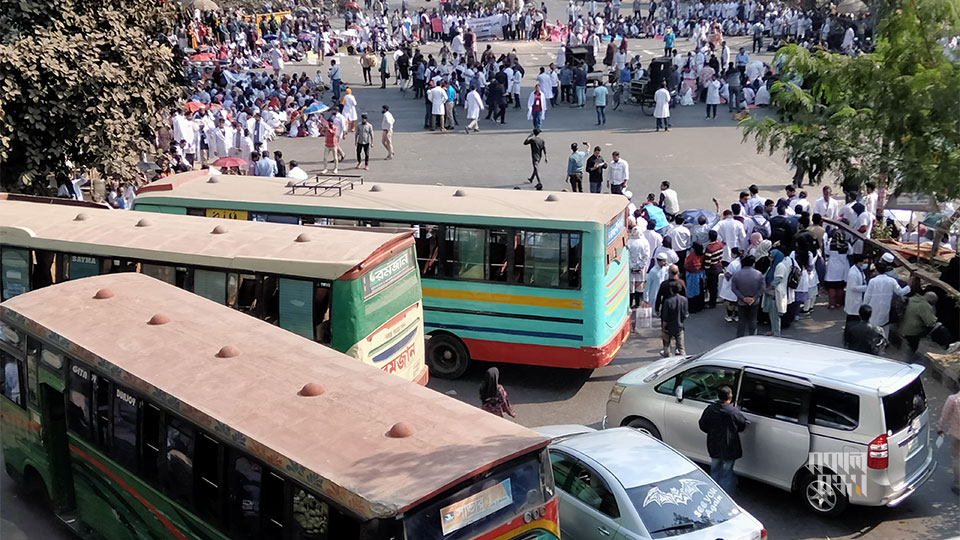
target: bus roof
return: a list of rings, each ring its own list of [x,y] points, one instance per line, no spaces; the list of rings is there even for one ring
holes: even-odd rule
[[[412,233],[391,233],[315,227],[307,230],[297,225],[290,225],[153,213],[78,208],[74,206],[6,199],[0,194],[0,244],[72,253],[197,265],[323,279],[337,279],[354,269],[362,269],[393,251],[413,244]]]
[[[141,188],[137,202],[150,204],[151,199],[161,199],[168,196],[208,201],[224,201],[260,204],[293,204],[337,209],[368,210],[426,215],[433,214],[472,217],[535,219],[539,221],[607,223],[626,208],[628,200],[620,195],[556,192],[545,193],[538,191],[409,184],[368,183],[361,185],[357,182],[353,189],[344,189],[340,195],[335,191],[319,196],[301,188],[295,195],[287,185],[289,179],[247,176],[220,176],[218,182],[207,182],[210,177],[194,171],[175,175]]]
[[[142,274],[120,273],[73,280],[20,295],[0,305],[0,314],[7,320],[24,323],[33,331],[47,331],[51,340],[69,347],[69,355],[110,370],[111,375],[157,400],[203,427],[217,425],[217,433],[229,441],[245,441],[246,450],[366,518],[388,517],[407,510],[485,469],[547,445],[548,439],[524,427],[362,363],[302,337]],[[409,423],[416,433],[408,437],[388,436],[397,422]],[[320,383],[324,392],[315,398],[298,395],[307,383]],[[229,345],[239,350],[239,356],[224,358],[217,352]],[[150,324],[158,313],[170,319],[164,324]],[[93,298],[104,288],[114,294],[108,299]]]

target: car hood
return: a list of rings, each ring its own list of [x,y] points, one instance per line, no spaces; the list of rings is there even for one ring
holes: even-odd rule
[[[628,386],[643,384],[649,382],[647,379],[665,372],[684,362],[688,358],[683,356],[676,356],[657,360],[647,365],[636,369],[626,374],[617,381],[617,385]]]

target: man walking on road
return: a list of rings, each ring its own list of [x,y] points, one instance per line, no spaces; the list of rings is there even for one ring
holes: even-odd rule
[[[539,163],[542,158],[545,163],[548,162],[546,157],[547,153],[543,139],[539,137],[540,129],[534,129],[530,135],[524,140],[523,145],[530,145],[533,170],[531,176],[526,180],[532,183],[535,177],[537,181],[535,188],[542,191],[542,183],[538,172]]]
[[[609,171],[608,174],[607,184],[612,194],[622,194],[623,190],[626,189],[629,179],[629,166],[625,159],[621,161],[619,151],[612,152],[612,161],[608,166]]]
[[[703,412],[699,420],[699,429],[707,434],[707,449],[711,459],[710,475],[728,495],[733,496],[736,486],[736,477],[733,471],[735,461],[743,456],[739,433],[744,431],[748,423],[746,419],[738,408],[732,405],[732,390],[727,385],[718,389],[718,402],[710,405]]]
[[[685,295],[681,293],[681,287],[679,282],[669,282],[667,297],[663,302],[660,310],[661,326],[661,336],[663,347],[660,353],[662,357],[671,356],[671,342],[675,342],[675,355],[685,355],[684,338],[684,322],[688,315],[688,301]]]
[[[395,154],[392,141],[395,120],[393,116],[389,111],[389,105],[382,105],[382,143],[388,154],[385,159],[389,160],[393,158]]]
[[[951,489],[954,494],[960,495],[960,390],[946,398],[938,425],[938,436],[942,436],[946,434],[948,439],[951,444],[951,458],[953,473],[953,482]]]
[[[567,176],[573,192],[583,192],[582,185],[583,153],[579,152],[577,143],[571,143],[571,150],[572,152],[568,159]]]

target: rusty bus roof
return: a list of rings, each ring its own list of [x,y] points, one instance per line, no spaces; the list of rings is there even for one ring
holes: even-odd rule
[[[220,423],[217,434],[244,447],[273,466],[366,518],[387,517],[403,512],[490,467],[545,446],[549,440],[535,432],[474,407],[356,361],[319,344],[142,274],[122,273],[73,280],[20,295],[0,304],[0,317],[21,325],[62,346],[69,356],[109,371],[113,378],[211,431],[215,421]],[[414,433],[406,438],[387,435],[398,422],[412,426]],[[322,384],[323,393],[313,398],[300,395],[305,384]],[[224,351],[225,346],[235,347],[236,357]]]
[[[137,204],[149,204],[154,201],[170,204],[170,197],[207,201],[213,209],[217,201],[251,205],[252,210],[263,204],[287,204],[350,210],[360,214],[374,212],[382,216],[412,213],[422,217],[426,215],[536,220],[549,222],[592,223],[606,224],[617,215],[623,213],[629,201],[621,195],[596,194],[410,184],[354,182],[353,189],[329,190],[323,195],[314,195],[311,190],[299,188],[293,193],[286,178],[218,175],[216,183],[208,181],[210,177],[195,171],[175,175],[145,186],[138,194]]]
[[[412,245],[412,233],[394,233],[314,227],[307,229],[294,225],[115,210],[79,208],[74,206],[18,200],[6,200],[0,195],[0,244],[79,254],[195,265],[326,279],[336,279],[391,250]]]

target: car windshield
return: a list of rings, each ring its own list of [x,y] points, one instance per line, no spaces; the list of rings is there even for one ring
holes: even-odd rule
[[[710,527],[724,522],[739,514],[740,510],[730,498],[699,468],[687,474],[661,481],[628,489],[627,493],[645,527],[653,539],[664,538]]]

